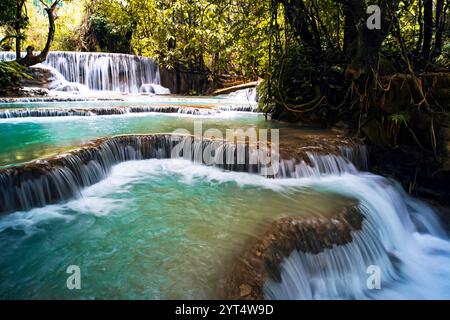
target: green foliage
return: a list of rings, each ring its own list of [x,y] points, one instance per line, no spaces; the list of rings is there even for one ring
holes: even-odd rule
[[[0,88],[16,88],[20,87],[20,82],[22,78],[28,79],[32,77],[26,73],[27,68],[14,61],[0,61]]]
[[[388,116],[389,121],[393,122],[396,125],[407,123],[410,121],[410,114],[406,111],[402,111],[404,112],[395,113]]]
[[[23,38],[26,36],[22,33],[29,25],[29,19],[24,8],[22,11],[22,16],[17,20],[16,14],[16,10],[18,3],[22,3],[27,0],[2,0],[0,3],[0,44],[2,50],[8,50],[12,48],[13,38],[9,38],[12,36]],[[9,41],[2,41],[7,40]]]
[[[366,7],[369,3],[383,5],[385,1],[368,1],[306,0],[290,1],[274,0],[269,10],[272,19],[270,28],[271,52],[270,61],[264,81],[260,89],[260,108],[271,113],[274,119],[329,125],[341,120],[356,123],[358,126],[365,123],[363,114],[373,112],[373,106],[380,104],[379,97],[385,95],[387,90],[381,84],[389,88],[389,77],[397,73],[408,74],[412,73],[419,74],[449,66],[450,56],[450,46],[448,42],[450,17],[449,8],[443,0],[433,1],[433,29],[426,42],[425,29],[430,29],[424,20],[425,10],[422,0],[394,1],[381,12],[382,26],[381,31],[365,29]],[[417,95],[416,101],[411,97],[412,104],[427,100],[421,92],[415,92],[420,83],[411,84],[411,95]],[[408,120],[404,114],[395,114],[390,119],[393,124],[406,124]],[[437,22],[439,2],[442,6],[441,21],[445,21],[444,25]],[[440,30],[445,30],[442,34],[442,50],[440,50]],[[429,97],[425,104],[434,103]],[[285,18],[280,22],[279,16]]]
[[[444,43],[442,48],[442,52],[436,59],[439,64],[446,66],[450,66],[450,40]],[[450,30],[449,32],[448,31],[450,37]]]
[[[103,51],[125,53],[129,53],[130,49],[130,40],[124,31],[116,27],[116,25],[111,23],[110,19],[104,16],[98,15],[92,15],[89,19],[90,24],[92,33],[96,40],[98,45],[98,50]]]
[[[265,112],[271,113],[277,118],[283,112],[289,113],[290,120],[305,120],[310,114],[312,110],[315,117],[326,123],[333,115],[334,110],[330,108],[328,104],[319,104],[320,97],[327,96],[330,103],[336,103],[344,96],[346,82],[344,78],[344,73],[345,67],[340,64],[330,64],[325,60],[318,60],[314,57],[316,52],[296,43],[292,43],[284,49],[280,55],[276,54],[272,57],[273,61],[268,70],[267,77],[260,86],[259,91],[259,108]]]
[[[15,47],[15,39],[21,39],[21,49],[23,52],[26,47],[31,46],[38,50],[45,46],[49,29],[48,16],[45,10],[46,7],[50,7],[57,0],[1,0],[0,5],[0,40],[5,39],[4,43],[0,43],[3,50],[8,51]],[[51,48],[55,50],[68,49],[76,49],[73,44],[74,34],[73,25],[76,21],[75,17],[79,16],[79,12],[73,10],[79,9],[75,6],[70,6],[73,2],[75,5],[86,0],[59,0],[55,5],[54,16],[57,22],[56,32],[54,36],[55,45]],[[20,17],[18,21],[16,17],[17,13],[16,11],[20,4],[22,9],[19,15]]]
[[[216,75],[225,73],[240,75],[250,79],[263,75],[267,62],[268,35],[269,29],[267,14],[269,1],[262,1],[242,0],[238,1],[206,0],[191,1],[185,0],[151,0],[145,1],[137,0],[121,1],[97,0],[90,15],[96,19],[91,25],[100,31],[95,33],[99,42],[114,44],[115,50],[122,47],[120,43],[125,42],[131,39],[131,48],[134,53],[154,58],[169,69],[177,67],[189,70],[209,73]]]
[[[15,16],[16,0],[4,0],[0,1],[0,25],[3,26],[11,26],[15,21]]]

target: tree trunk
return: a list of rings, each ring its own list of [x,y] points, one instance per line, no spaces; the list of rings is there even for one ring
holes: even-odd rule
[[[416,52],[419,53],[420,53],[422,47],[423,37],[423,22],[422,11],[423,7],[422,0],[418,0],[418,21],[417,21],[419,25],[419,36],[416,48]]]
[[[315,53],[314,58],[321,54],[321,48],[320,37],[318,34],[316,22],[313,20],[308,18],[308,11],[306,6],[303,0],[278,0],[284,6],[286,18],[292,28],[294,33],[297,37],[295,38],[300,38],[302,42],[305,46],[309,48],[314,49]]]
[[[381,28],[371,30],[367,28],[366,22],[367,16],[365,3],[361,0],[347,0],[344,3],[347,10],[349,10],[354,19],[354,23],[355,27],[358,31],[355,38],[349,41],[349,49],[351,53],[351,61],[346,71],[346,77],[350,79],[357,80],[361,75],[366,73],[370,67],[374,65],[377,61],[379,52],[382,44],[384,40],[387,36],[392,26],[393,18],[393,14],[397,9],[399,4],[399,0],[382,0],[378,2],[381,10]]]
[[[432,41],[433,29],[433,1],[431,0],[424,0],[424,29],[423,27],[424,33],[422,51],[422,58],[425,60],[429,60],[430,56],[430,50]]]
[[[348,6],[344,6],[344,33],[343,50],[344,54],[349,57],[351,56],[351,52],[349,52],[350,47],[350,43],[356,38],[357,34],[357,30],[354,21],[355,21],[351,11]]]
[[[16,40],[15,44],[16,44],[15,48],[16,54],[16,59],[18,62],[21,58],[21,46],[22,34],[21,34],[23,19],[22,15],[23,9],[25,2],[25,0],[19,0],[21,1],[17,1],[16,12],[16,20],[14,24],[14,27],[16,35]]]

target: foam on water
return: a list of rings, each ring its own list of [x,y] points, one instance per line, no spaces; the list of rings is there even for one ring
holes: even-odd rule
[[[165,95],[168,91],[160,85],[159,67],[152,59],[133,55],[112,53],[51,51],[47,56],[46,61],[40,66],[51,71],[53,79],[49,89],[60,91],[84,91],[88,90],[101,91],[111,91],[129,93],[138,93],[142,85],[154,84],[156,93],[164,92]],[[0,60],[11,60],[15,59],[15,52],[0,52]]]
[[[137,199],[131,188],[143,181],[152,181],[156,185],[173,176],[187,189],[207,191],[228,188],[242,190],[254,190],[255,194],[273,192],[285,198],[285,204],[292,203],[300,212],[309,206],[304,202],[295,202],[299,195],[308,195],[312,192],[327,195],[335,195],[358,200],[364,216],[362,231],[354,232],[352,242],[344,246],[336,247],[315,255],[295,251],[282,264],[282,282],[266,282],[265,293],[267,298],[278,299],[303,299],[356,298],[399,299],[450,298],[450,279],[447,274],[450,261],[450,243],[446,232],[441,226],[433,210],[422,202],[408,196],[396,182],[382,177],[363,172],[313,176],[300,178],[271,179],[244,172],[231,172],[178,159],[151,159],[125,162],[114,166],[106,179],[81,190],[81,197],[67,202],[31,210],[27,212],[18,212],[0,218],[0,234],[8,230],[22,230],[27,234],[32,234],[46,225],[58,220],[70,225],[77,215],[90,215],[105,219],[111,214],[124,211]],[[366,270],[368,265],[377,265],[381,268],[382,290],[368,290],[366,286],[367,275]],[[280,204],[279,210],[287,210]],[[153,197],[151,192],[144,197]],[[116,194],[125,195],[117,199]],[[239,214],[245,216],[245,210]],[[314,210],[314,203],[309,209]],[[254,224],[259,223],[253,218]]]
[[[184,160],[151,160],[125,162],[113,167],[109,176],[95,185],[82,189],[79,198],[22,213],[18,212],[0,218],[0,249],[3,253],[0,259],[0,270],[4,276],[0,288],[0,296],[12,298],[50,297],[71,298],[213,298],[213,288],[233,253],[241,248],[241,244],[256,234],[255,229],[264,229],[265,224],[283,213],[275,210],[282,208],[288,212],[296,212],[300,202],[304,208],[311,197],[309,193],[307,202],[300,194],[283,194],[272,191],[270,185],[255,175],[246,174],[242,175],[192,163]],[[57,284],[66,276],[65,269],[67,263],[80,265],[82,269],[84,290],[72,292]],[[31,265],[34,272],[30,274]],[[264,202],[270,199],[270,204]]]
[[[407,195],[397,183],[379,176],[358,174],[342,176],[333,182],[326,179],[312,182],[312,188],[325,192],[332,192],[359,200],[364,219],[362,231],[353,232],[353,241],[347,245],[325,250],[317,255],[294,251],[282,264],[281,282],[268,281],[265,289],[266,297],[276,299],[450,299],[450,279],[447,274],[450,263],[450,242],[445,230],[440,225],[434,212],[425,204]],[[367,268],[373,264],[381,269],[381,290],[369,290],[366,282],[368,278]]]
[[[99,182],[81,190],[78,198],[59,205],[50,205],[25,212],[16,212],[6,216],[10,219],[0,219],[0,232],[8,227],[16,218],[19,226],[22,222],[24,228],[43,221],[42,217],[55,218],[65,218],[67,216],[55,214],[60,210],[72,209],[77,212],[84,213],[89,212],[101,216],[123,204],[119,200],[107,199],[108,195],[125,191],[134,183],[148,177],[157,179],[175,175],[186,185],[193,185],[206,182],[217,185],[231,183],[240,188],[247,187],[259,188],[287,194],[309,186],[315,186],[319,181],[325,185],[329,183],[340,183],[342,179],[353,176],[345,174],[341,177],[335,176],[328,176],[298,179],[271,179],[258,175],[242,172],[226,171],[216,167],[197,164],[190,161],[179,159],[151,159],[123,162],[113,167],[107,177]],[[45,214],[50,210],[51,215]]]

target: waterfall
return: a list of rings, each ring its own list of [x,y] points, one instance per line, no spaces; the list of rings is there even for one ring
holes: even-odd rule
[[[106,91],[112,91],[128,93],[139,93],[141,88],[150,86],[151,84],[160,85],[159,67],[152,59],[133,55],[112,53],[78,52],[65,52],[53,51],[48,54],[46,61],[42,65],[55,69],[68,83],[80,84],[91,90]],[[14,60],[16,55],[12,52],[0,52],[0,60]],[[159,92],[163,91],[162,87],[158,86]],[[166,88],[163,93],[169,93]],[[66,86],[66,90],[71,89]]]
[[[259,261],[266,270],[267,277],[257,276],[264,297],[270,299],[397,299],[450,298],[450,282],[448,276],[448,266],[450,262],[450,242],[447,234],[433,210],[423,203],[410,197],[395,181],[360,171],[366,170],[368,162],[364,145],[337,145],[334,153],[312,152],[310,148],[297,158],[280,159],[280,170],[274,178],[280,178],[265,184],[287,193],[306,187],[311,190],[340,196],[355,202],[351,210],[328,216],[303,217],[299,208],[298,216],[284,218],[278,229],[271,227],[258,250],[254,250],[250,260],[238,258],[247,266],[253,266],[249,262]],[[179,153],[177,157],[208,165],[200,155],[212,151],[216,158],[233,159],[232,163],[215,165],[226,170],[261,174],[262,163],[250,164],[251,150],[245,145],[245,163],[238,164],[237,146],[222,140],[201,140],[191,136],[163,134],[149,135],[127,135],[100,139],[72,151],[21,165],[0,169],[0,213],[29,210],[81,196],[81,190],[98,182],[107,177],[114,165],[125,161],[157,158],[169,159],[175,146],[185,142],[193,143],[193,148],[186,153]],[[378,268],[381,276],[381,290],[371,289],[367,284],[369,266]],[[254,291],[254,277],[242,282],[242,273],[234,272],[239,297],[239,285],[251,283]],[[268,259],[265,251],[268,247],[272,250]],[[279,237],[278,231],[282,232],[283,237]]]
[[[170,94],[170,90],[158,84],[147,84],[149,83],[141,85],[140,89],[140,93],[152,94],[165,95]]]
[[[330,177],[321,181],[312,182],[310,187],[357,199],[359,203],[358,207],[363,217],[362,229],[351,231],[351,241],[346,244],[330,246],[314,253],[303,250],[294,249],[281,264],[280,279],[269,279],[264,286],[265,297],[272,299],[437,299],[448,299],[450,295],[450,284],[448,276],[448,266],[450,262],[450,241],[433,211],[423,203],[410,197],[396,182],[382,177],[366,174]],[[368,286],[368,279],[371,271],[370,267],[380,271],[380,285],[379,289]]]
[[[258,103],[258,96],[256,87],[252,88],[241,89],[223,96],[225,97],[232,100],[243,103],[250,103],[254,104]]]
[[[235,104],[237,105],[232,105],[218,106],[218,109],[222,111],[230,111],[249,112],[257,112],[258,110],[258,106],[257,104],[253,104],[243,105]]]
[[[0,119],[20,118],[31,117],[54,117],[77,116],[89,116],[120,115],[132,113],[176,113],[194,115],[200,116],[205,115],[213,115],[218,113],[219,111],[212,109],[201,109],[189,107],[175,106],[122,106],[120,107],[106,107],[75,109],[77,108],[66,109],[36,108],[18,109],[0,110]]]
[[[109,102],[114,101],[124,101],[119,98],[97,97],[99,98],[92,97],[88,97],[66,96],[61,97],[55,96],[46,96],[44,97],[24,97],[4,98],[0,98],[0,103],[37,103],[60,102],[84,102],[101,101],[105,101]]]
[[[214,160],[211,164],[227,170],[240,172],[261,173],[265,166],[258,158],[256,162],[250,162],[254,151],[248,144],[244,145],[243,160],[237,151],[240,145],[221,140],[198,139],[191,136],[161,134],[159,135],[129,135],[100,139],[73,151],[46,159],[42,159],[21,165],[0,169],[0,213],[6,213],[40,207],[78,196],[81,188],[91,185],[105,178],[112,166],[124,161],[156,158],[161,159],[171,158],[171,153],[175,146],[188,142],[192,144],[192,148],[185,155],[183,149],[177,156],[194,162],[205,163],[204,155],[206,151],[213,156]],[[311,165],[304,162],[296,164],[294,160],[287,161],[293,166],[283,165],[284,169],[276,174],[279,179],[304,174],[308,176],[315,174],[320,175],[332,172],[336,174],[356,171],[355,165],[341,155],[328,156],[316,154],[309,154],[314,161]]]
[[[230,111],[253,112],[258,112],[258,96],[256,88],[248,88],[246,89],[242,89],[225,95],[219,96],[235,103],[229,105],[223,106],[218,106],[219,110],[226,111]]]

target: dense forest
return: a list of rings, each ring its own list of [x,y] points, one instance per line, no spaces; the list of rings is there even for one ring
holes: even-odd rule
[[[163,67],[201,73],[214,81],[227,76],[248,80],[265,79],[266,94],[262,94],[265,109],[282,118],[285,111],[288,118],[297,120],[308,116],[306,111],[319,102],[320,112],[313,112],[322,118],[323,112],[327,121],[333,121],[336,112],[329,114],[330,110],[349,103],[349,87],[356,94],[355,85],[364,83],[364,78],[372,78],[381,84],[380,76],[397,73],[412,74],[448,67],[450,62],[449,21],[449,3],[443,0],[386,1],[312,0],[219,1],[153,0],[144,1],[124,0],[4,0],[1,5],[0,44],[3,50],[25,51],[31,48],[42,51],[42,57],[50,49],[74,51],[97,51],[130,53],[155,58]],[[374,12],[367,6],[376,4],[380,10],[380,29],[368,30],[366,23]],[[38,59],[21,64],[36,63]]]
[[[158,60],[160,64],[169,68],[179,67],[213,76],[228,74],[248,79],[262,76],[267,66],[270,26],[270,19],[267,18],[270,11],[270,2],[264,1],[256,3],[250,0],[236,1],[137,1],[90,0],[68,1],[57,1],[54,13],[57,23],[51,50],[90,51],[97,51],[129,53],[151,57]],[[9,0],[1,4],[8,10],[1,10],[5,15],[2,19],[4,37],[1,44],[4,51],[14,47],[16,36],[23,38],[23,48],[30,46],[37,48],[45,47],[46,38],[41,35],[47,30],[46,6],[51,6],[52,2],[38,1],[22,1],[22,20],[20,24],[16,23],[15,0]]]

